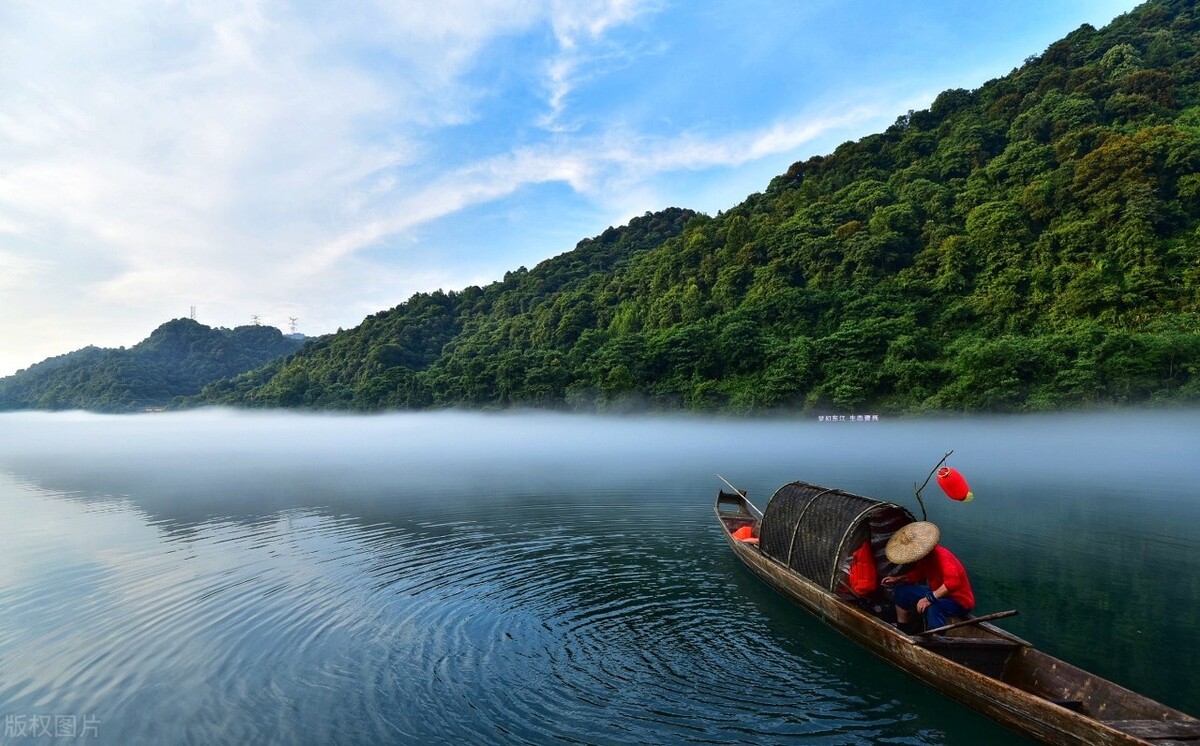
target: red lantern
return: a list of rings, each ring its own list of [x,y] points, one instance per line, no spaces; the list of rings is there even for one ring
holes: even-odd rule
[[[944,466],[937,470],[937,482],[940,488],[953,500],[966,502],[972,500],[974,496],[962,474],[952,467]]]

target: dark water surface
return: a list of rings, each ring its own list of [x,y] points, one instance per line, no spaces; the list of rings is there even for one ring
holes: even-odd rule
[[[868,655],[767,588],[739,565],[721,540],[710,508],[722,473],[762,504],[779,485],[798,478],[900,502],[917,512],[911,489],[949,448],[978,496],[969,504],[952,503],[930,486],[929,514],[971,573],[981,613],[1015,607],[1022,613],[1002,625],[1049,652],[1192,714],[1200,715],[1200,529],[1200,417],[1196,411],[861,423],[459,414],[336,417],[208,412],[121,417],[29,414],[0,415],[0,707],[7,743],[598,743],[1004,744],[1025,742]]]

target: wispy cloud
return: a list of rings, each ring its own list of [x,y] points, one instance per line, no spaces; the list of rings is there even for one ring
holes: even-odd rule
[[[606,34],[613,29],[633,22],[641,16],[661,11],[661,3],[653,0],[594,0],[582,2],[554,0],[551,21],[558,50],[545,64],[545,86],[549,111],[539,119],[540,126],[557,133],[575,128],[561,121],[569,96],[580,80],[598,72],[592,68],[598,65],[607,66],[629,58],[638,51],[606,41]]]
[[[677,136],[648,136],[633,132],[609,132],[593,138],[568,139],[531,147],[523,147],[443,173],[412,193],[397,186],[393,192],[378,195],[376,201],[381,204],[380,217],[337,236],[309,254],[301,270],[307,274],[319,274],[346,257],[385,239],[476,205],[511,195],[528,186],[559,182],[599,203],[625,204],[621,196],[664,173],[737,166],[755,160],[791,151],[831,131],[877,117],[880,109],[868,106],[853,106],[840,111],[772,124],[762,129],[708,136],[690,133]]]

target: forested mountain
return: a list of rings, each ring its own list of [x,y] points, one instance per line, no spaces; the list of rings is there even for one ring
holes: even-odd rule
[[[295,351],[302,346],[303,341],[284,336],[277,328],[265,326],[244,326],[233,329],[211,328],[189,319],[178,319],[159,326],[148,338],[128,349],[105,349],[89,347],[44,361],[0,380],[0,410],[31,409],[83,409],[105,412],[125,412],[166,405],[177,397],[196,393],[206,384],[250,370]]]
[[[309,406],[364,409],[429,406],[438,403],[559,402],[562,398],[562,386],[542,397],[521,393],[534,391],[540,368],[562,369],[550,337],[577,336],[596,321],[582,305],[568,307],[580,293],[589,294],[603,281],[638,257],[678,236],[696,212],[673,208],[631,220],[627,227],[609,229],[597,237],[580,241],[574,250],[542,262],[531,271],[522,267],[485,288],[471,286],[459,292],[420,293],[398,307],[370,316],[359,326],[312,343],[303,353],[242,376],[210,386],[190,403],[248,404],[262,406]],[[467,344],[471,339],[486,349],[460,352],[475,358],[470,376],[513,393],[503,400],[482,395],[468,399],[452,392],[439,393],[434,366],[445,365],[448,346]]]
[[[633,398],[654,406],[748,411],[790,406],[839,411],[1018,410],[1111,403],[1200,400],[1200,17],[1191,0],[1153,0],[1100,30],[1084,25],[1002,78],[972,90],[946,90],[927,110],[904,113],[888,130],[794,165],[764,190],[714,218],[675,211],[646,216],[490,287],[420,295],[267,369],[208,388],[201,400],[263,406],[314,406],[365,409],[441,406],[613,406]]]

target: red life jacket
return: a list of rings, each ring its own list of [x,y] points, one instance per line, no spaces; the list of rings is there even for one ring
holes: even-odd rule
[[[878,579],[870,544],[869,541],[863,543],[853,554],[849,572],[848,585],[853,592],[860,596],[868,596],[876,592]]]

